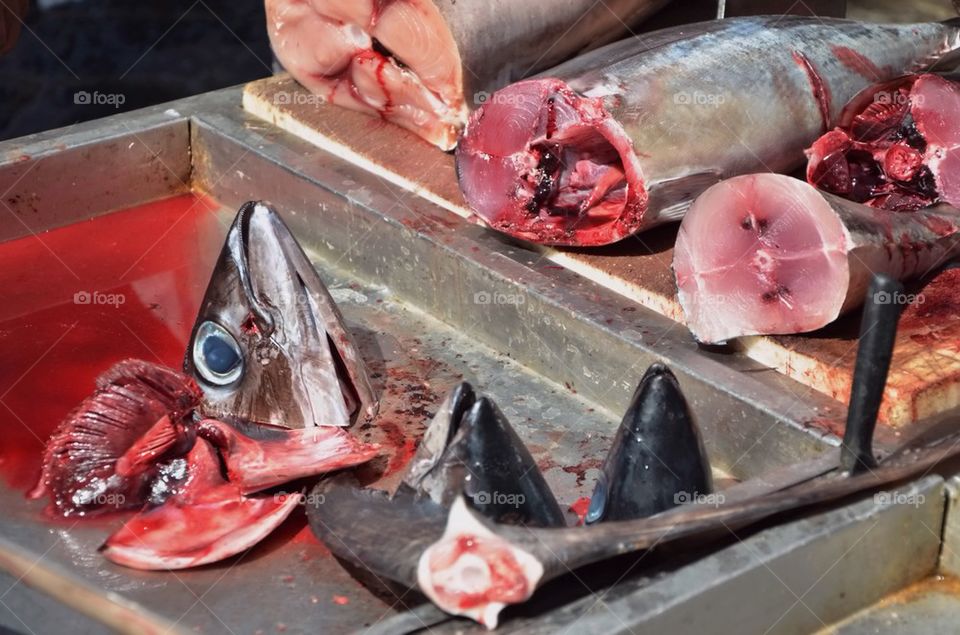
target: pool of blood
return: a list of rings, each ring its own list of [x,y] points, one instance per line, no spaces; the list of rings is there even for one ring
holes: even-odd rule
[[[92,392],[96,376],[124,358],[139,358],[179,368],[187,340],[227,228],[217,218],[218,203],[200,195],[186,194],[111,213],[38,234],[0,244],[0,388],[0,478],[8,486],[27,491],[39,477],[42,448],[48,436],[71,409]]]

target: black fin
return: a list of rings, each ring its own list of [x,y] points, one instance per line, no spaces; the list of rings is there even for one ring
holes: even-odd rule
[[[619,427],[592,496],[585,522],[591,524],[607,520],[628,520],[649,516],[711,492],[712,476],[701,436],[675,377],[666,366],[656,363],[647,370]]]
[[[849,403],[847,421],[841,448],[840,463],[842,468],[853,474],[877,467],[872,448],[873,435],[893,352],[904,289],[902,284],[889,276],[878,274],[873,277],[868,290],[862,318],[858,349]]]
[[[459,431],[450,448],[468,471],[463,490],[472,507],[485,516],[497,522],[545,527],[565,526],[566,522],[563,512],[528,450],[516,434],[509,422],[492,400],[485,397],[478,400],[464,417]]]

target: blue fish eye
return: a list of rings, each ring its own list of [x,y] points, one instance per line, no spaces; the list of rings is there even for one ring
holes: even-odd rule
[[[243,375],[243,356],[236,339],[223,327],[213,321],[204,321],[198,329],[194,341],[192,353],[194,366],[203,380],[213,385],[224,386],[236,381]]]
[[[239,355],[233,346],[218,335],[212,335],[204,340],[202,353],[207,366],[212,372],[221,375],[226,375],[240,363],[241,359]]]

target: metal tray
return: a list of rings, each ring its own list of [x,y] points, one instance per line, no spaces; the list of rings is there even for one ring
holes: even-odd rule
[[[15,239],[191,189],[205,193],[220,203],[225,224],[239,204],[254,197],[273,203],[314,256],[369,357],[385,368],[420,368],[412,382],[428,382],[436,393],[462,375],[500,403],[541,464],[564,505],[588,494],[601,459],[635,385],[648,363],[663,359],[676,372],[703,430],[710,458],[723,479],[739,480],[790,471],[797,462],[832,457],[843,409],[838,403],[743,358],[700,351],[680,326],[571,273],[537,260],[535,255],[243,113],[238,89],[228,89],[153,108],[0,144],[0,188],[14,218],[0,227],[0,241]],[[79,630],[97,631],[100,623],[70,618],[63,605],[124,631],[343,632],[380,621],[405,608],[410,599],[377,596],[358,584],[318,543],[296,540],[279,541],[226,564],[176,573],[139,573],[112,566],[95,552],[109,529],[99,525],[49,525],[18,490],[0,489],[0,567],[9,573],[10,588],[0,596],[0,623],[23,631],[15,616],[28,609],[43,629],[59,620]],[[37,588],[64,604],[36,616],[39,598],[25,587]],[[896,436],[880,431],[880,450],[898,443]],[[331,602],[333,595],[347,596],[349,604]]]

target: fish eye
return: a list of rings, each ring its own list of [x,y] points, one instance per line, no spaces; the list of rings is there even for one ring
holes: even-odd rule
[[[225,329],[217,323],[210,321],[206,321],[199,327],[194,343],[192,353],[194,365],[204,380],[214,385],[223,386],[233,383],[240,378],[243,372],[243,357],[235,338]]]

